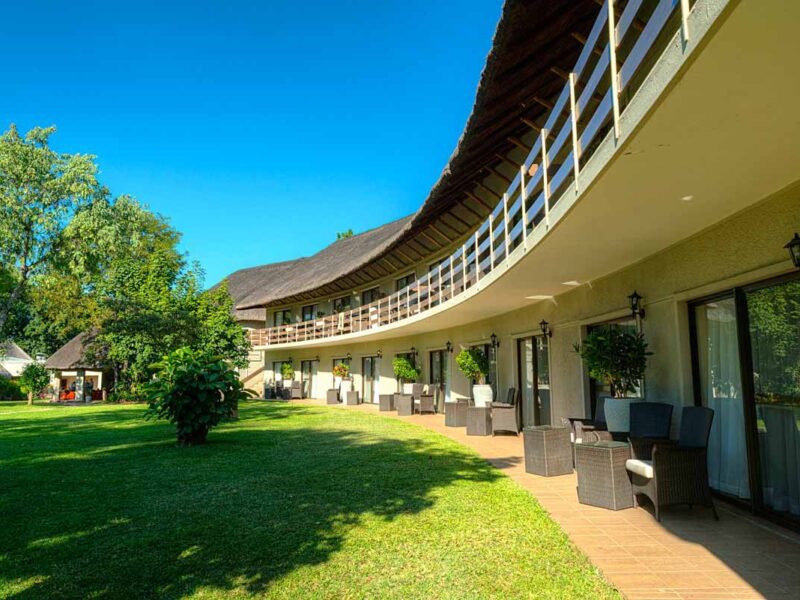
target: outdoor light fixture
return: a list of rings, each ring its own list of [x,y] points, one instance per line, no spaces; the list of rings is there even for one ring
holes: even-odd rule
[[[794,237],[784,246],[789,252],[793,263],[796,268],[800,268],[800,235],[795,231]]]
[[[453,346],[451,342],[451,341],[448,340],[446,343],[446,349],[448,353],[452,353],[453,351]]]
[[[494,348],[500,347],[499,346],[499,341],[497,335],[493,332],[490,337],[491,343]]]
[[[413,345],[410,350],[410,352],[414,357],[418,356],[418,352],[416,348]]]
[[[540,325],[540,329],[543,335],[547,337],[552,337],[552,331],[550,330],[548,321],[547,321],[543,319],[539,324]]]
[[[378,358],[382,358],[382,351],[380,348],[377,352],[377,356]]]
[[[628,296],[631,312],[633,316],[643,319],[645,318],[645,312],[641,305],[642,296],[638,294],[638,292],[634,290],[632,294]]]
[[[350,352],[349,351],[346,355],[346,358],[349,362],[352,358],[352,356]]]

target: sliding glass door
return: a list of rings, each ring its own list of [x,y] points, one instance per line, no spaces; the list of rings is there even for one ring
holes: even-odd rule
[[[708,457],[710,483],[716,491],[752,505],[754,510],[800,525],[800,275],[793,275],[736,289],[726,294],[694,303],[690,309],[693,337],[692,349],[696,400],[715,410]]]
[[[367,356],[362,358],[362,401],[365,403],[378,403],[379,397],[378,398],[379,357],[375,356]]]
[[[551,423],[548,337],[542,336],[533,336],[517,339],[518,383],[522,412],[522,426],[547,425]]]
[[[319,398],[320,396],[317,387],[318,377],[317,377],[319,361],[317,360],[303,360],[301,363],[301,370],[302,392],[304,398]]]

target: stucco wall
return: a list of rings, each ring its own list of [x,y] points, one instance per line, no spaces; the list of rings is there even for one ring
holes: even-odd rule
[[[629,315],[627,297],[635,288],[643,297],[647,314],[642,327],[653,353],[646,376],[645,393],[647,399],[672,402],[677,406],[693,402],[692,392],[687,301],[790,271],[792,266],[784,245],[800,227],[800,185],[796,184],[699,234],[612,275],[587,283],[560,295],[488,320],[426,334],[330,347],[297,349],[265,352],[265,380],[274,379],[271,362],[291,358],[299,379],[300,361],[319,357],[320,391],[333,386],[331,371],[333,358],[351,354],[356,389],[361,390],[361,357],[382,351],[380,389],[382,393],[393,393],[397,387],[390,367],[393,355],[416,347],[423,370],[422,380],[428,380],[429,352],[452,342],[456,353],[461,347],[487,342],[492,332],[499,336],[498,375],[500,391],[517,384],[516,338],[539,333],[539,320],[549,320],[554,334],[550,341],[551,390],[554,422],[562,416],[582,415],[588,403],[588,385],[580,360],[572,349],[590,324]],[[469,397],[469,383],[457,370],[451,356],[451,383],[454,397]]]

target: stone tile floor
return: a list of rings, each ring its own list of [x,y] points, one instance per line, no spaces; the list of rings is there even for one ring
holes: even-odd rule
[[[700,507],[691,510],[679,507],[663,509],[661,523],[656,522],[649,507],[612,511],[578,504],[575,474],[549,478],[528,474],[524,470],[522,436],[471,437],[466,435],[465,428],[445,428],[443,415],[399,417],[393,411],[382,415],[408,421],[442,434],[474,450],[532,494],[612,584],[631,600],[708,600],[766,598],[773,599],[800,598],[800,536],[721,502],[716,502],[721,521],[715,521],[708,509]],[[360,405],[342,408],[378,413],[376,405]]]

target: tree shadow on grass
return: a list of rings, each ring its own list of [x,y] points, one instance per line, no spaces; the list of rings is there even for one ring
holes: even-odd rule
[[[176,448],[170,425],[142,425],[138,410],[91,416],[90,424],[76,425],[80,434],[66,435],[71,423],[26,419],[21,430],[0,432],[0,456],[13,455],[1,475],[0,515],[15,515],[0,531],[0,596],[3,582],[18,582],[7,591],[14,598],[71,597],[183,597],[201,589],[265,592],[273,581],[303,566],[324,563],[343,546],[349,529],[367,515],[384,520],[421,512],[434,504],[436,491],[458,480],[493,481],[498,475],[483,459],[412,436],[382,437],[361,426],[350,428],[338,417],[332,425],[324,409],[276,405],[248,405],[241,421],[214,431],[207,447]],[[40,447],[13,457],[16,436],[29,437],[38,427]],[[44,453],[54,444],[61,453],[46,461],[29,456]]]

